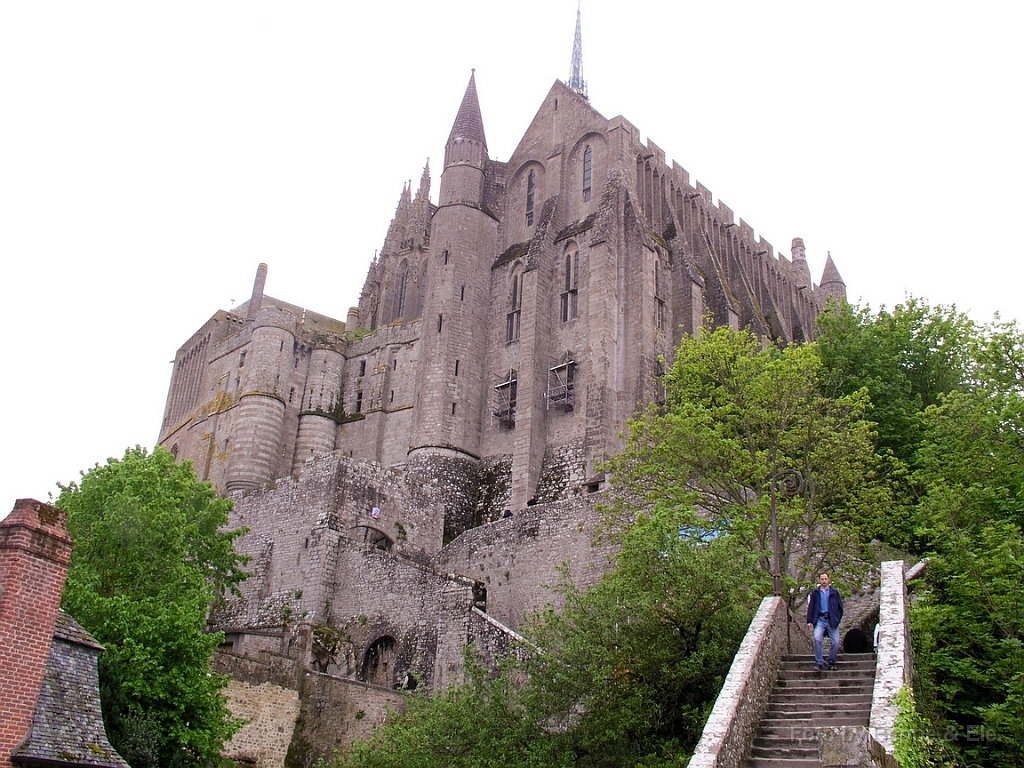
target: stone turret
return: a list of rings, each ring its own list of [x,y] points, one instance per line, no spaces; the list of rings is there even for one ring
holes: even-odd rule
[[[247,316],[253,325],[249,347],[239,353],[238,428],[233,439],[226,478],[227,492],[255,490],[277,478],[284,434],[286,400],[282,391],[291,374],[297,329],[295,316],[287,310],[272,307],[253,312],[250,306]],[[260,264],[253,299],[262,302],[262,283],[266,278],[266,265]]]
[[[409,458],[442,457],[454,466],[444,473],[451,483],[448,496],[452,503],[446,513],[446,536],[455,535],[467,525],[471,511],[475,466],[480,454],[487,390],[480,383],[490,378],[485,366],[490,280],[490,267],[497,249],[498,221],[484,207],[484,180],[488,165],[486,140],[477,97],[474,73],[471,77],[452,129],[445,150],[445,164],[440,183],[440,205],[432,219],[429,257],[423,279],[426,285],[416,386],[417,397]]]
[[[441,179],[440,196],[440,205],[467,203],[481,205],[483,197],[484,170],[488,159],[486,139],[475,85],[475,69],[469,83],[446,145],[444,168]]]
[[[812,281],[809,267],[806,258],[806,251],[803,239],[798,237],[792,239],[791,253],[793,266],[795,275],[795,285],[799,288],[806,288],[810,286]]]
[[[328,454],[335,449],[337,409],[340,405],[340,385],[345,358],[339,353],[330,349],[313,349],[310,356],[309,369],[302,401],[292,469],[293,476],[299,474],[301,464],[313,456]]]
[[[826,295],[838,298],[846,299],[846,286],[829,252],[823,272],[820,284],[821,290],[825,291]]]

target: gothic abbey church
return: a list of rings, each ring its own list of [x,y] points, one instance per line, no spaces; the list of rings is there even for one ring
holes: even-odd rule
[[[831,295],[845,296],[845,286],[830,256],[819,284],[813,283],[801,238],[794,238],[789,256],[776,251],[675,162],[622,117],[606,119],[589,104],[575,55],[573,78],[552,85],[517,148],[506,162],[491,160],[472,75],[445,146],[437,203],[432,202],[428,169],[416,189],[405,188],[379,255],[370,266],[358,305],[343,322],[265,295],[267,266],[259,265],[251,299],[233,311],[218,311],[177,352],[159,443],[236,501],[233,524],[250,527],[238,547],[255,558],[242,594],[214,617],[214,625],[228,633],[227,653],[237,677],[259,678],[258,664],[275,657],[342,684],[359,682],[361,698],[411,679],[436,687],[458,675],[461,649],[468,641],[493,650],[514,633],[525,611],[544,603],[562,561],[582,580],[597,578],[601,559],[590,546],[594,503],[606,485],[600,462],[622,448],[621,429],[638,407],[660,396],[659,376],[682,335],[694,333],[704,318],[786,342],[813,338],[815,318]]]

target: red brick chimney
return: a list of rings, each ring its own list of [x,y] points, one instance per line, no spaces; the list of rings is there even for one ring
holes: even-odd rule
[[[67,530],[67,513],[31,499],[19,499],[9,517],[0,522],[0,768],[12,766],[10,755],[28,733],[39,695],[68,567],[72,546]]]

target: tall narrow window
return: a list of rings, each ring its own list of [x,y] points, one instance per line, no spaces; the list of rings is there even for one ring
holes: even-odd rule
[[[404,318],[405,310],[408,272],[403,268],[399,278],[397,302],[394,319],[399,319]]]
[[[665,327],[665,305],[662,281],[662,277],[660,271],[660,262],[656,259],[654,265],[655,301],[655,318],[656,328],[663,330]]]
[[[361,390],[356,392],[356,397],[354,411],[356,413],[360,413],[362,410],[363,397],[363,393]]]
[[[523,276],[521,272],[514,272],[512,276],[510,290],[509,309],[506,319],[506,342],[518,341],[520,334],[522,295],[522,288]]]
[[[427,271],[426,264],[424,264],[420,272],[419,289],[419,299],[417,316],[423,316],[426,305],[427,285]]]
[[[579,251],[574,249],[566,252],[564,266],[564,289],[561,295],[561,321],[565,322],[574,319],[578,316],[579,259]]]
[[[526,188],[526,222],[527,226],[532,226],[534,222],[534,204],[536,176],[535,171],[531,170],[528,174]]]
[[[592,149],[589,145],[584,149],[583,160],[583,200],[588,202],[591,198],[592,178]]]

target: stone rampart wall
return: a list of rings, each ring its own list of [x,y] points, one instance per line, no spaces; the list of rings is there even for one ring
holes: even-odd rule
[[[284,768],[286,756],[300,708],[298,691],[265,682],[255,685],[235,680],[230,680],[226,692],[229,709],[233,717],[244,720],[245,724],[234,736],[223,752],[225,757],[259,768]]]
[[[565,563],[574,582],[580,586],[592,586],[608,569],[612,548],[593,545],[598,516],[593,507],[601,495],[592,494],[569,500],[531,507],[512,516],[466,531],[440,553],[436,561],[438,570],[458,574],[483,583],[487,591],[487,613],[513,630],[520,628],[524,614],[561,602],[559,595],[549,588],[560,583],[559,567]]]

